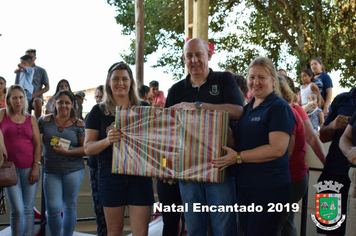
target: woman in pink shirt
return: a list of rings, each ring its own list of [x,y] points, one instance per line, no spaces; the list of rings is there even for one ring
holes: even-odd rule
[[[27,113],[27,101],[24,89],[19,85],[13,85],[9,87],[6,97],[6,109],[0,109],[0,128],[4,136],[4,141],[8,156],[8,160],[14,162],[18,178],[18,183],[13,186],[4,188],[9,200],[11,210],[10,215],[10,224],[12,235],[32,235],[34,226],[34,215],[33,210],[39,177],[39,170],[41,155],[41,146],[40,135],[37,121],[35,117]]]

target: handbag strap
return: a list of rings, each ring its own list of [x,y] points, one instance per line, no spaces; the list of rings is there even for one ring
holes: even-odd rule
[[[8,158],[6,154],[5,153],[1,154],[3,155],[4,162],[3,160],[4,163],[7,162]]]
[[[6,154],[2,152],[2,151],[1,149],[0,154],[2,154],[3,158],[3,160],[4,161],[0,162],[0,169],[2,165],[6,162],[7,162],[7,155]]]

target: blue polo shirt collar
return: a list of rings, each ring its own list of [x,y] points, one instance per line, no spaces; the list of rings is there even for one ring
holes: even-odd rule
[[[187,89],[193,87],[191,83],[190,84],[190,79],[191,75],[189,74],[188,74],[185,79],[184,84],[184,88]],[[210,67],[209,69],[209,73],[207,79],[201,86],[203,85],[209,80],[213,79],[213,73],[212,73],[213,71]]]
[[[274,101],[276,99],[274,98],[278,96],[274,90],[273,92],[268,95],[264,100],[262,103],[260,103],[258,107],[266,107],[270,106]],[[255,97],[254,96],[251,102],[250,102],[251,104],[250,109],[252,109],[252,105],[254,102],[255,101]]]
[[[350,98],[354,99],[355,101],[356,99],[356,88],[352,88],[350,91]]]

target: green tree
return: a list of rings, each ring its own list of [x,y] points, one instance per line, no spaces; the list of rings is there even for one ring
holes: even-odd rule
[[[252,59],[259,55],[265,55],[272,59],[276,66],[282,65],[289,70],[295,69],[298,75],[303,68],[308,68],[310,59],[315,56],[320,57],[323,61],[326,71],[341,70],[340,86],[354,86],[356,82],[355,74],[356,52],[356,0],[245,0],[228,1],[222,0],[210,0],[209,15],[209,41],[216,44],[216,51],[227,53],[226,61],[219,64],[221,68],[230,67],[234,68],[239,72],[244,72]],[[161,0],[144,0],[145,46],[145,56],[154,53],[161,47],[166,51],[157,62],[156,67],[165,67],[167,72],[173,73],[175,79],[182,79],[184,67],[181,58],[184,41],[184,0],[175,1]],[[134,18],[134,0],[108,0],[109,4],[117,6],[117,23],[123,26],[123,34],[133,34],[135,29]],[[131,53],[123,56],[128,63],[134,64],[134,42],[131,43]],[[286,60],[293,57],[295,60]]]

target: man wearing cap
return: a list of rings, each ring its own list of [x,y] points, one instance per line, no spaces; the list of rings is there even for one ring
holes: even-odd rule
[[[79,118],[83,120],[84,120],[82,114],[83,107],[82,105],[85,99],[85,93],[82,91],[78,91],[75,95],[78,101],[79,107]]]
[[[170,107],[180,109],[206,109],[228,111],[232,120],[238,120],[241,116],[243,111],[241,95],[233,76],[230,72],[215,72],[209,68],[208,63],[211,60],[212,52],[209,48],[207,42],[198,38],[193,38],[184,45],[183,59],[189,71],[187,77],[172,86],[167,98],[165,108]],[[235,185],[234,181],[231,176],[225,175],[225,182],[217,183],[179,181],[179,186],[175,187],[180,189],[182,204],[188,204],[189,211],[185,212],[185,217],[188,235],[203,236],[207,236],[208,218],[210,214],[210,217],[214,235],[224,236],[236,235],[236,213],[232,212],[193,212],[192,204],[197,203],[204,205],[215,206],[224,205],[224,206],[236,204]],[[167,191],[171,191],[171,186],[163,182],[158,180],[161,193],[159,197],[164,195]],[[163,204],[172,199],[164,199],[159,201]]]

